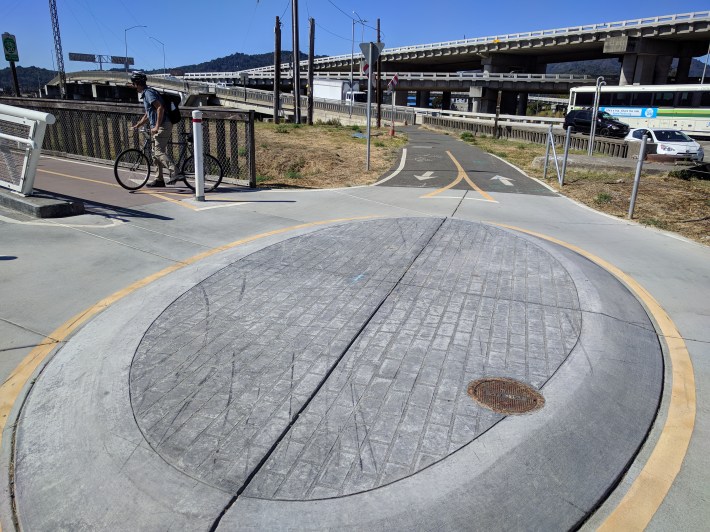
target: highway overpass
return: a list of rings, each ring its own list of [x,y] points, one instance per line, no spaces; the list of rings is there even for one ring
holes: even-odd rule
[[[442,92],[443,109],[449,109],[452,94],[469,96],[471,100],[469,111],[493,114],[496,110],[498,91],[502,91],[501,112],[509,114],[525,114],[529,94],[565,95],[572,86],[594,84],[595,76],[567,76],[546,74],[547,66],[556,63],[616,57],[620,62],[619,80],[606,79],[607,83],[665,84],[671,81],[688,82],[691,59],[705,54],[710,36],[710,11],[698,12],[588,25],[384,49],[382,55],[382,87],[397,72],[400,80],[395,93],[395,103],[406,107],[408,93],[417,92],[417,106],[427,107],[431,92]],[[185,94],[189,84],[196,82],[212,83],[212,87],[246,87],[273,90],[275,67],[271,66],[237,72],[186,73],[181,79],[185,83]],[[359,73],[360,54],[317,58],[314,62],[314,76],[349,79],[351,63],[357,63],[356,79],[363,80]],[[282,65],[281,89],[291,91],[290,65]],[[300,84],[302,94],[307,92],[307,62],[304,60]],[[673,80],[668,80],[673,59],[677,61],[676,74]],[[78,84],[85,80],[80,77],[72,76]],[[102,90],[93,88],[94,98]],[[96,85],[99,81],[87,81]]]

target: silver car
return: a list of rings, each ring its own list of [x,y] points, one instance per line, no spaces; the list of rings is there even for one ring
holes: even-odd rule
[[[632,129],[624,139],[629,142],[641,142],[645,134],[650,142],[657,144],[656,153],[662,155],[668,155],[680,159],[689,159],[697,161],[703,161],[704,157],[704,151],[701,145],[683,132],[677,129],[659,128],[640,128],[636,129]]]

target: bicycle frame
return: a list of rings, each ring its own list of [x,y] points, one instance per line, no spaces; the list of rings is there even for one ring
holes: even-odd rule
[[[176,141],[170,140],[167,143],[167,147],[180,146],[179,156],[174,162],[177,169],[181,168],[186,158],[192,155],[192,153],[189,147],[190,142],[186,140],[180,140]],[[142,128],[137,131],[145,137],[143,145],[140,149],[146,156],[151,163],[154,162],[152,142],[153,134],[146,128]],[[179,135],[183,137],[187,137],[188,133],[180,133]]]

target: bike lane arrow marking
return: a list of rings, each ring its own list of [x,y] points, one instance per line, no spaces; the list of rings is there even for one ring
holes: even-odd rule
[[[432,174],[435,172],[431,171],[427,171],[422,175],[413,175],[419,180],[426,180],[435,178],[437,177]]]
[[[513,183],[513,179],[498,175],[497,175],[490,179],[493,180],[497,180],[504,184],[506,186],[514,186]]]

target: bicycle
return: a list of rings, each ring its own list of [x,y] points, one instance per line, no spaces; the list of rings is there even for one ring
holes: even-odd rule
[[[119,185],[125,189],[133,191],[141,188],[147,183],[151,174],[152,146],[150,131],[146,127],[137,130],[146,138],[141,149],[131,148],[122,151],[117,157],[114,164],[114,175]],[[182,140],[177,142],[169,141],[167,145],[180,146],[180,152],[174,168],[181,168],[180,175],[176,176],[178,181],[182,180],[193,192],[196,188],[196,178],[194,164],[194,157],[191,152],[190,148],[193,138],[192,134],[180,132]],[[204,192],[214,191],[221,182],[223,177],[223,170],[221,165],[215,157],[205,153],[203,157],[204,177]]]

